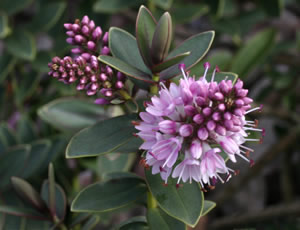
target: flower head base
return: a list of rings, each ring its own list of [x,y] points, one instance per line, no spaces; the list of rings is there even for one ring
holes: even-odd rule
[[[204,183],[213,186],[218,179],[222,182],[227,181],[235,171],[227,167],[225,161],[221,155],[221,151],[225,152],[231,161],[236,162],[236,155],[252,164],[252,160],[248,160],[249,152],[254,151],[243,144],[248,141],[261,141],[258,139],[248,139],[249,131],[265,132],[257,127],[257,121],[249,121],[245,119],[245,115],[253,111],[261,109],[261,107],[251,109],[251,104],[253,100],[247,96],[249,90],[243,89],[243,82],[238,79],[235,85],[231,80],[225,79],[218,83],[214,80],[215,74],[218,68],[214,70],[211,81],[206,81],[206,76],[207,72],[210,67],[209,63],[205,63],[205,75],[198,80],[189,76],[185,73],[183,64],[179,66],[184,77],[178,85],[171,83],[168,89],[162,84],[159,92],[159,96],[152,97],[151,102],[147,103],[146,112],[141,112],[140,115],[142,122],[136,124],[137,133],[144,141],[140,148],[146,150],[146,164],[152,167],[152,174],[160,173],[166,184],[169,174],[174,178],[178,178],[178,185],[181,180],[184,182],[193,180],[199,182],[204,189]]]
[[[50,69],[49,75],[50,75],[67,84],[77,82],[77,90],[85,90],[88,96],[96,95],[99,92],[102,97],[94,102],[101,104],[108,104],[116,95],[119,90],[124,88],[126,77],[120,72],[113,70],[108,66],[100,63],[97,58],[100,54],[107,55],[111,55],[108,46],[108,35],[107,31],[102,37],[103,32],[101,28],[95,25],[94,21],[89,19],[88,16],[84,16],[81,21],[77,18],[73,24],[69,23],[64,24],[64,26],[67,31],[68,38],[66,39],[67,43],[77,46],[70,51],[77,57],[74,58],[67,56],[63,58],[55,57],[52,60],[48,65]]]

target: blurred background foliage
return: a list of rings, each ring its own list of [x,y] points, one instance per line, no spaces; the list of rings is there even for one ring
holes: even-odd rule
[[[12,187],[26,183],[18,180],[12,185],[11,176],[22,178],[30,183],[38,191],[51,183],[46,181],[49,162],[54,162],[56,184],[56,205],[59,221],[64,223],[67,229],[109,229],[114,225],[137,215],[143,215],[145,211],[142,206],[134,205],[112,212],[102,214],[76,215],[70,213],[69,205],[75,194],[84,187],[98,180],[104,180],[110,173],[120,171],[134,171],[141,174],[142,168],[139,164],[139,156],[131,155],[113,154],[90,159],[66,160],[64,152],[69,139],[75,132],[102,119],[120,114],[118,106],[106,108],[92,104],[92,99],[70,87],[47,77],[48,63],[54,55],[64,56],[68,54],[69,47],[65,41],[66,37],[62,24],[87,15],[106,31],[111,26],[117,26],[134,33],[136,13],[140,5],[144,4],[158,17],[166,10],[171,13],[175,29],[174,33],[177,44],[193,34],[209,30],[216,30],[216,37],[210,51],[203,61],[192,68],[191,74],[201,75],[203,71],[203,62],[208,61],[213,65],[218,65],[222,71],[236,72],[245,82],[256,102],[264,104],[263,112],[255,115],[268,132],[264,142],[252,156],[257,162],[251,170],[244,164],[233,167],[241,169],[241,174],[225,185],[218,185],[216,190],[206,193],[206,197],[216,202],[217,206],[210,214],[202,219],[196,229],[232,229],[238,227],[247,227],[251,229],[300,229],[300,204],[299,199],[300,193],[299,172],[300,92],[300,1],[296,0],[197,0],[67,0],[63,1],[45,0],[0,0],[0,7],[0,202],[1,206],[14,205],[15,210],[0,210],[0,213],[10,213],[15,215],[0,214],[0,229],[50,229],[52,220],[41,221],[32,220],[22,217],[23,209],[32,207],[18,198]],[[135,219],[136,226],[144,227],[144,219]],[[41,193],[43,198],[49,194],[42,189]],[[131,229],[128,224],[119,229]],[[62,97],[66,99],[54,100]]]

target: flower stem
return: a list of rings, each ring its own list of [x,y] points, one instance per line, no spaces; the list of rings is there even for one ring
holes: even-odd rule
[[[147,192],[147,203],[148,209],[152,209],[157,207],[157,202],[153,196],[151,192]]]

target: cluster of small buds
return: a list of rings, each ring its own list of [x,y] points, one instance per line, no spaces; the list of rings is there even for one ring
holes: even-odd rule
[[[94,21],[90,20],[88,16],[84,16],[81,21],[77,18],[73,24],[69,23],[64,24],[64,26],[67,30],[66,34],[68,35],[66,42],[77,47],[70,50],[76,57],[74,58],[67,56],[63,58],[55,57],[52,60],[48,65],[50,69],[49,75],[50,75],[67,84],[69,84],[78,81],[77,90],[85,90],[88,96],[96,95],[99,91],[103,97],[96,100],[95,103],[102,104],[108,104],[114,97],[116,92],[124,88],[126,78],[125,75],[112,69],[108,66],[100,63],[97,58],[100,54],[105,55],[111,55],[108,45],[108,34],[106,31],[103,36],[102,29],[98,26],[96,26]]]
[[[75,20],[74,24],[69,23],[65,23],[64,26],[67,31],[66,33],[69,37],[66,39],[67,43],[78,46],[70,51],[75,54],[79,54],[84,56],[88,56],[91,54],[99,54],[98,50],[101,48],[101,54],[105,55],[109,55],[110,51],[108,47],[108,33],[106,31],[101,41],[102,32],[103,34],[101,27],[95,25],[95,23],[92,19],[91,21],[88,16],[84,16],[81,21],[78,19]],[[102,46],[100,47],[100,41]]]
[[[148,167],[151,166],[153,175],[159,173],[166,184],[170,174],[174,178],[178,178],[178,185],[181,179],[184,183],[189,179],[190,183],[194,180],[200,183],[203,189],[205,184],[212,188],[219,178],[222,183],[230,178],[232,174],[237,174],[237,172],[226,166],[226,162],[220,153],[223,151],[231,161],[236,162],[236,155],[253,165],[253,161],[248,159],[249,153],[254,151],[243,144],[248,141],[261,141],[261,139],[252,139],[247,137],[250,135],[249,131],[254,131],[261,132],[264,136],[264,129],[257,129],[258,122],[254,121],[246,120],[245,115],[256,110],[263,109],[259,107],[251,109],[252,98],[247,97],[248,91],[243,88],[243,82],[239,79],[235,84],[230,80],[225,79],[220,82],[216,82],[214,78],[216,73],[220,69],[215,68],[210,83],[206,79],[207,72],[210,67],[209,63],[204,63],[205,71],[203,76],[198,81],[193,77],[188,76],[184,69],[184,65],[179,65],[184,78],[180,80],[179,85],[172,83],[168,89],[163,83],[158,96],[153,96],[150,102],[146,103],[146,111],[139,114],[143,122],[134,122],[135,126],[140,132],[136,134],[145,141],[140,148],[146,150],[146,157],[142,163]],[[219,174],[227,174],[224,180]]]

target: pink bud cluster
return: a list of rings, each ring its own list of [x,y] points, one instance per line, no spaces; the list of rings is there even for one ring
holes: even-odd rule
[[[95,25],[94,21],[89,19],[88,16],[84,16],[81,21],[77,18],[73,24],[69,23],[64,24],[64,26],[67,30],[66,34],[68,34],[67,43],[77,46],[70,51],[76,56],[74,58],[67,56],[63,58],[55,57],[52,60],[48,65],[50,69],[49,75],[50,75],[67,84],[77,82],[77,90],[85,90],[88,96],[96,95],[98,92],[103,96],[96,100],[95,103],[102,104],[107,104],[115,97],[118,90],[123,89],[126,78],[125,75],[112,69],[108,66],[100,63],[97,58],[100,54],[105,55],[111,55],[108,45],[108,34],[107,32],[103,34],[101,27]]]
[[[253,164],[253,161],[248,159],[249,153],[254,150],[243,144],[248,141],[260,141],[260,139],[254,139],[248,138],[250,130],[264,133],[264,129],[258,129],[256,121],[246,120],[245,115],[253,111],[261,109],[260,106],[251,110],[252,99],[247,96],[248,90],[243,88],[243,82],[239,79],[235,84],[230,80],[225,79],[219,82],[214,80],[218,67],[213,71],[212,79],[208,82],[206,79],[207,72],[210,67],[209,63],[205,63],[205,75],[198,80],[189,76],[185,73],[183,64],[179,66],[184,77],[178,85],[171,83],[168,89],[162,84],[158,96],[153,96],[150,103],[146,103],[146,111],[139,114],[143,122],[136,124],[137,133],[144,141],[140,148],[146,150],[146,155],[145,164],[151,166],[153,174],[159,173],[166,184],[170,174],[174,178],[179,178],[177,183],[195,180],[201,184],[203,188],[206,183],[210,186],[215,184],[218,179],[222,182],[227,181],[235,171],[226,166],[226,162],[220,153],[223,152],[228,156],[231,161],[236,162],[236,155]],[[226,174],[226,178],[222,178],[220,174]]]

